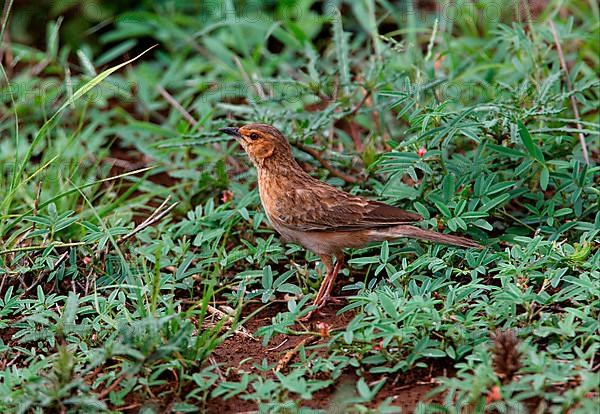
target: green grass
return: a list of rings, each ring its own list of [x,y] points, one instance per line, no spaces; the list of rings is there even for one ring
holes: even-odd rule
[[[429,398],[418,405],[417,412],[592,412],[599,402],[598,356],[600,295],[599,54],[599,10],[594,1],[551,1],[529,18],[512,0],[461,2],[455,19],[442,4],[439,13],[410,8],[411,2],[341,1],[343,18],[333,6],[312,0],[286,5],[221,2],[198,7],[176,1],[124,11],[106,4],[84,22],[60,8],[48,11],[47,27],[26,26],[28,9],[9,8],[6,29],[13,41],[1,43],[0,150],[0,412],[115,412],[140,401],[181,412],[207,409],[217,399],[249,401],[264,412],[296,412],[321,389],[342,396],[341,378],[349,372],[358,378],[344,409],[354,412],[390,412],[391,399],[374,405],[380,390],[411,373],[445,366],[448,375],[436,378],[435,401]],[[252,373],[235,366],[215,366],[211,353],[240,326],[287,296],[287,307],[253,333],[268,348],[276,334],[307,337],[317,328],[295,324],[317,287],[322,269],[315,255],[279,241],[260,207],[255,173],[238,146],[219,135],[219,127],[247,122],[271,122],[291,138],[297,158],[314,175],[336,186],[422,214],[424,227],[466,234],[487,246],[480,252],[404,239],[353,251],[341,280],[349,323],[333,327],[329,337],[302,349],[287,368],[275,373],[272,363],[255,359]],[[489,338],[499,330],[513,329],[520,341],[520,369],[507,381],[495,362],[502,354]],[[227,300],[233,323],[213,320],[209,306]],[[170,212],[133,235],[129,234],[166,200],[163,210],[177,202]],[[553,20],[570,72],[561,66],[549,20]],[[591,161],[585,164],[576,123],[582,127]],[[318,151],[333,167],[326,169],[306,148]],[[23,33],[45,29],[45,44]],[[186,110],[185,115],[168,100],[158,85]],[[97,28],[73,35],[73,28],[98,24]],[[575,97],[580,119],[573,114],[571,95]]]

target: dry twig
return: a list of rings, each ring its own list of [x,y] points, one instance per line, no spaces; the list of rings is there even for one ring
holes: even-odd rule
[[[98,400],[102,400],[104,398],[120,384],[123,379],[125,379],[127,372],[123,372],[110,386],[103,391],[101,392],[97,395]]]
[[[208,304],[207,309],[208,313],[215,316],[219,319],[225,320],[225,323],[230,324],[234,323],[234,318],[230,315]],[[245,327],[240,325],[235,329],[234,333],[239,334],[243,336],[251,339],[255,341],[257,340]]]
[[[222,382],[226,381],[226,379],[222,371],[219,366],[219,365],[213,356],[210,356],[209,358],[209,362],[210,362],[212,367],[214,367],[219,377]]]
[[[168,93],[160,84],[156,86],[158,92],[163,96],[167,102],[171,104],[187,121],[195,127],[198,123],[186,109],[173,98],[173,96]]]
[[[289,338],[286,337],[280,344],[274,347],[269,348],[266,350],[271,351],[272,351],[276,350],[280,348],[286,343],[288,342]]]
[[[8,25],[8,21],[10,10],[12,6],[13,2],[11,1],[5,1],[4,4],[0,23],[4,27],[3,34],[4,39],[3,40],[6,45],[5,47],[0,48],[0,64],[3,60],[4,56],[4,51],[6,50],[7,57],[5,66],[7,71],[11,69],[12,65],[12,49],[10,45],[10,31],[5,29]]]
[[[335,168],[326,160],[323,157],[318,151],[312,148],[307,147],[302,144],[298,142],[294,142],[292,145],[304,152],[310,155],[318,161],[325,168],[333,175],[343,180],[348,183],[353,184],[358,182],[359,180],[351,176],[346,174],[339,170]]]
[[[279,361],[275,369],[276,373],[277,372],[286,367],[292,359],[298,352],[302,346],[308,345],[317,339],[319,337],[316,335],[312,335],[307,337],[300,342],[293,348],[284,354],[284,355]]]
[[[583,129],[580,123],[580,117],[575,96],[573,93],[573,88],[570,79],[569,72],[556,29],[553,21],[549,20],[550,26],[561,65],[565,73],[566,81],[568,90],[570,93],[570,99],[572,108],[576,121],[576,126],[579,131],[579,139],[583,154],[583,157],[587,165],[590,165],[589,157],[586,142],[582,130]]]
[[[176,202],[171,205],[163,211],[161,211],[166,205],[170,199],[169,195],[163,202],[152,214],[130,232],[117,240],[117,244],[119,244],[130,238],[145,228],[150,226],[159,221],[169,213],[172,209],[178,205],[178,202]]]
[[[39,276],[36,279],[29,287],[27,287],[19,297],[20,299],[24,296],[36,286],[37,286],[45,274],[44,272],[40,272]],[[69,256],[69,251],[65,251],[58,259],[54,264],[53,268],[50,270],[51,272],[57,269]]]

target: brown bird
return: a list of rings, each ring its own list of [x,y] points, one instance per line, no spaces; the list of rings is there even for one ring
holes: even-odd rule
[[[232,136],[240,143],[257,169],[260,199],[267,216],[275,230],[287,241],[301,245],[319,255],[327,270],[326,275],[312,304],[318,309],[323,306],[329,298],[335,279],[343,264],[343,249],[361,247],[369,243],[407,237],[472,248],[482,247],[471,239],[422,229],[409,224],[422,220],[420,215],[359,196],[352,195],[312,177],[302,169],[293,156],[291,145],[279,130],[269,125],[261,124],[249,124],[238,128],[224,128],[220,131]],[[337,260],[334,266],[333,257]]]

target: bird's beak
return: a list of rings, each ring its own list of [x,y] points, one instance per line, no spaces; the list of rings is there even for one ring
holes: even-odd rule
[[[239,132],[239,128],[233,127],[225,127],[227,128],[222,128],[218,130],[237,139],[241,138],[241,134]]]

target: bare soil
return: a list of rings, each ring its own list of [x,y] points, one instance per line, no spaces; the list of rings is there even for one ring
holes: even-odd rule
[[[254,366],[260,364],[265,357],[269,364],[277,364],[291,350],[307,337],[303,335],[278,335],[273,337],[267,346],[263,346],[261,341],[239,335],[233,335],[222,343],[212,354],[213,362],[220,364],[220,371],[226,380],[234,381],[239,379],[238,371],[261,373],[266,377],[274,377],[273,372],[262,372]],[[392,405],[399,408],[398,412],[412,413],[419,401],[433,401],[426,396],[436,385],[433,378],[446,373],[451,365],[443,362],[438,366],[432,366],[427,370],[418,369],[405,373],[400,373],[394,378],[389,378],[383,388],[369,406],[375,407],[389,397],[392,401]],[[334,412],[343,412],[339,406],[341,399],[357,395],[355,383],[359,378],[353,370],[347,369],[337,380],[335,384],[328,388],[315,393],[311,401],[302,401],[301,406],[316,409],[334,409]],[[207,412],[223,414],[254,411],[258,409],[255,403],[235,397],[227,400],[216,398],[209,401]],[[337,312],[344,304],[338,305],[330,304],[322,310],[321,315],[315,315],[310,323],[314,326],[320,322],[327,323],[333,330],[342,328],[354,317],[350,311],[338,316]],[[246,328],[253,334],[259,327],[269,324],[273,316],[280,312],[286,311],[286,303],[276,303],[260,313],[247,324]],[[328,340],[324,338],[314,342],[306,348],[316,348],[318,352],[326,352],[324,345]],[[367,375],[366,379],[369,384],[378,381],[381,377]],[[298,362],[298,357],[296,353],[287,366]],[[248,312],[254,310],[249,305]],[[287,367],[281,370],[287,373]]]

